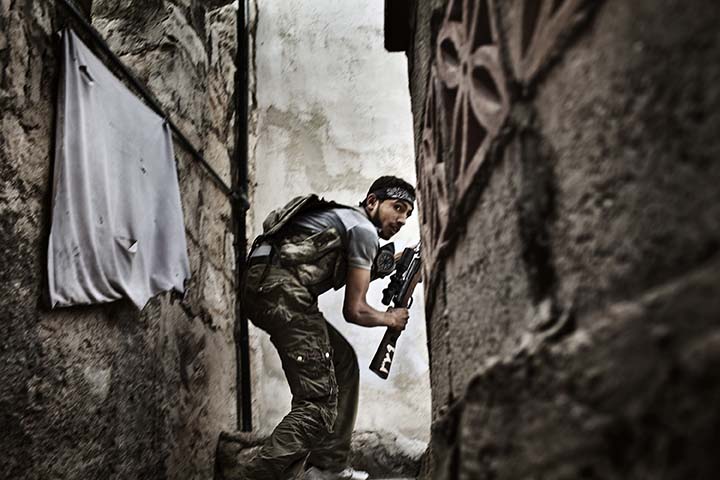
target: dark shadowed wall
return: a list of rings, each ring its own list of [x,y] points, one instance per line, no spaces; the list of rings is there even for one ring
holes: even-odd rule
[[[602,478],[710,479],[720,468],[717,451],[720,416],[714,407],[720,398],[720,187],[720,57],[719,10],[713,1],[534,0],[409,1],[410,36],[406,43],[415,126],[424,252],[427,267],[426,296],[433,396],[433,428],[429,466],[436,478],[551,479]]]
[[[65,23],[67,12],[53,1],[0,2],[0,271],[0,372],[4,382],[0,394],[0,478],[52,479],[114,479],[211,478],[218,432],[235,427],[235,379],[233,254],[229,200],[181,146],[175,144],[192,275],[186,298],[168,294],[157,296],[140,312],[124,301],[102,306],[49,310],[40,302],[46,281],[46,253],[49,228],[55,107],[59,67],[57,30]],[[206,8],[202,2],[153,0],[145,2],[93,2],[92,19],[112,48],[152,90],[166,110],[228,184],[233,140],[233,87],[235,39],[235,9],[231,6]]]

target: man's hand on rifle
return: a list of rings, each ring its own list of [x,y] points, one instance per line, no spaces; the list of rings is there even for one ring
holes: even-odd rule
[[[387,326],[399,332],[404,330],[407,324],[409,316],[409,310],[406,308],[390,308],[386,313],[387,322]]]
[[[370,364],[370,369],[381,378],[386,379],[392,364],[396,348],[396,343],[407,323],[409,315],[408,309],[412,303],[412,296],[415,288],[420,280],[421,270],[420,243],[414,248],[406,248],[397,263],[389,284],[383,291],[383,297],[382,302],[387,305],[393,304],[396,308],[390,308],[383,317],[388,327],[378,348]]]

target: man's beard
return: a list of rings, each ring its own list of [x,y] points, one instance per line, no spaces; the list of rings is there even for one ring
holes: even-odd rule
[[[369,218],[376,228],[381,229],[382,227],[379,216],[379,208],[373,212]]]
[[[388,239],[384,237],[383,227],[380,218],[379,213],[379,209],[378,207],[369,217],[371,221],[376,228],[380,237],[386,240]]]

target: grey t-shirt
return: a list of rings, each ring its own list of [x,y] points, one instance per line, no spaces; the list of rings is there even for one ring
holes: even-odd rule
[[[292,223],[296,226],[306,230],[310,233],[316,233],[333,227],[337,229],[343,239],[347,254],[348,267],[371,270],[376,255],[379,248],[379,238],[377,230],[362,208],[356,207],[352,208],[334,208],[315,211],[298,216]]]

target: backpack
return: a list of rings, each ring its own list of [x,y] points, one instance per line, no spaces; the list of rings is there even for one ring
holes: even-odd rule
[[[260,244],[264,240],[275,235],[279,232],[295,218],[300,214],[308,212],[316,209],[335,208],[353,208],[346,205],[341,204],[321,198],[316,194],[310,194],[308,195],[295,197],[282,207],[271,211],[263,221],[263,233],[256,238],[253,243],[253,248]]]
[[[277,249],[274,237],[279,237],[281,255],[287,262],[287,267],[293,269],[302,284],[307,286],[311,289],[316,280],[316,276],[321,273],[332,273],[333,281],[333,286],[337,291],[345,282],[345,257],[343,253],[336,257],[324,253],[336,248],[340,239],[335,228],[306,237],[302,235],[298,238],[290,232],[283,230],[297,216],[317,209],[340,208],[352,208],[352,207],[323,199],[314,194],[296,197],[282,207],[271,211],[263,221],[263,233],[254,240],[252,250],[267,239]],[[378,255],[373,263],[372,278],[383,278],[394,270],[394,245],[390,243],[380,248]],[[378,269],[378,258],[384,259],[384,268]],[[323,257],[320,265],[314,264],[319,257]]]

